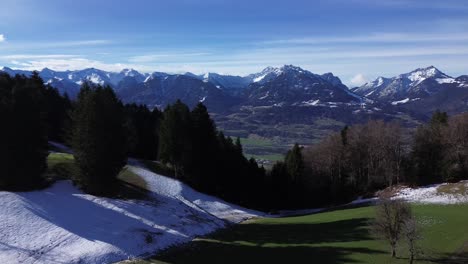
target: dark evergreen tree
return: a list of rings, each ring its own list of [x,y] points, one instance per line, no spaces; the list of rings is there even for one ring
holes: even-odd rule
[[[301,147],[296,143],[291,150],[288,151],[285,158],[285,163],[287,172],[292,182],[295,182],[299,180],[303,173],[304,167],[304,163],[301,151]]]
[[[2,169],[0,176],[0,187],[5,189],[18,190],[26,190],[41,186],[43,182],[42,173],[46,170],[47,144],[46,126],[44,118],[45,114],[44,107],[44,98],[43,96],[45,88],[42,80],[35,71],[30,78],[18,75],[13,78],[11,78],[5,74],[0,74],[0,120],[2,124],[0,135],[0,166]]]
[[[289,203],[289,176],[287,170],[286,164],[281,161],[277,161],[273,166],[270,173],[270,177],[272,182],[272,188],[271,195],[272,207],[276,209],[288,207],[287,206]]]
[[[130,156],[142,159],[153,160],[157,159],[158,143],[158,127],[160,120],[160,114],[159,110],[150,111],[147,107],[143,105],[130,104],[125,106],[126,122],[128,141],[128,151]]]
[[[65,129],[70,122],[70,113],[72,105],[70,100],[67,94],[61,96],[58,90],[48,85],[44,91],[45,99],[46,117],[48,136],[49,140],[53,141],[62,142],[66,142],[66,133]]]
[[[191,163],[190,158],[192,157],[191,150],[192,148],[191,143],[191,121],[189,108],[179,100],[175,104],[167,106],[164,111],[162,120],[160,125],[159,134],[160,143],[159,144],[159,157],[162,162],[171,164],[174,169],[176,178],[180,178],[184,176],[184,170],[186,165]]]
[[[191,178],[189,181],[193,182],[199,189],[210,192],[215,190],[216,166],[213,164],[216,159],[216,154],[218,149],[217,134],[216,128],[214,122],[210,117],[206,107],[200,102],[191,112],[191,124],[192,132],[191,134],[192,156],[188,165],[188,172]]]
[[[72,134],[72,146],[74,151],[74,155],[79,169],[75,179],[82,188],[87,192],[94,194],[105,195],[109,195],[115,192],[117,184],[116,177],[126,162],[126,143],[124,123],[124,113],[123,106],[110,87],[92,86],[88,83],[84,83],[78,96],[78,100],[75,108],[72,114],[73,127]]]

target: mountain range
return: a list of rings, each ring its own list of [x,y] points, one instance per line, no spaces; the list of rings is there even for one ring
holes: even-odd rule
[[[419,69],[393,77],[380,77],[359,87],[348,88],[339,78],[331,73],[317,74],[292,65],[285,65],[281,67],[268,67],[260,72],[242,76],[235,76],[210,73],[199,75],[187,72],[183,74],[171,74],[162,72],[140,73],[132,69],[125,69],[119,72],[109,72],[92,68],[74,71],[56,71],[46,68],[38,72],[45,83],[55,87],[61,92],[75,98],[81,84],[86,81],[102,85],[110,85],[125,103],[147,104],[150,108],[156,107],[163,108],[168,104],[180,99],[192,107],[199,102],[203,102],[208,108],[222,128],[237,135],[245,136],[253,133],[269,137],[311,139],[319,137],[326,131],[340,128],[347,124],[363,122],[373,119],[399,120],[409,126],[415,126],[420,120],[427,119],[434,110],[439,109],[454,114],[468,111],[468,76],[451,77],[432,66]],[[20,74],[31,75],[31,71],[15,70],[5,67],[0,70],[11,75]]]

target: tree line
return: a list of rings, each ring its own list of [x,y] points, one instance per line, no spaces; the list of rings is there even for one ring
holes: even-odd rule
[[[445,113],[436,110],[429,122],[421,125],[413,132],[401,127],[398,123],[372,120],[365,124],[344,127],[340,132],[333,133],[315,145],[302,149],[295,145],[291,151],[298,153],[294,156],[301,157],[302,163],[292,162],[297,169],[292,172],[286,168],[292,164],[287,155],[285,161],[276,163],[271,173],[289,186],[287,192],[282,195],[285,201],[290,201],[289,207],[319,206],[346,202],[361,196],[371,196],[378,190],[400,184],[408,184],[414,186],[457,181],[468,178],[468,114],[462,114],[450,117]]]
[[[4,128],[0,130],[0,164],[4,169],[0,176],[0,188],[8,190],[28,190],[45,186],[43,175],[47,167],[48,141],[64,142],[72,147],[77,167],[76,175],[70,177],[85,192],[100,195],[113,195],[117,190],[117,175],[126,163],[128,157],[150,160],[159,160],[173,169],[175,177],[189,184],[200,191],[219,196],[227,200],[246,205],[258,205],[261,198],[255,191],[260,188],[265,176],[265,170],[253,159],[248,159],[244,157],[240,139],[235,140],[218,131],[205,106],[200,102],[192,111],[181,100],[167,106],[162,112],[158,109],[150,110],[146,106],[133,104],[123,105],[110,87],[83,83],[76,101],[71,102],[67,95],[61,96],[55,88],[45,85],[36,72],[30,77],[19,75],[12,77],[6,74],[0,74],[0,117]]]
[[[0,165],[3,169],[0,175],[0,188],[11,190],[26,190],[44,186],[43,174],[47,167],[48,141],[64,142],[72,147],[78,169],[72,180],[86,192],[101,195],[112,195],[117,189],[117,175],[126,163],[128,156],[146,160],[156,160],[172,168],[175,177],[185,182],[196,189],[245,206],[267,210],[321,206],[346,202],[359,196],[372,195],[376,190],[402,183],[417,185],[464,179],[468,174],[468,114],[450,117],[437,111],[429,122],[418,127],[414,133],[394,122],[373,121],[363,124],[345,127],[339,132],[331,134],[318,143],[304,148],[296,144],[286,154],[284,160],[276,163],[268,172],[252,158],[248,159],[244,156],[241,141],[225,135],[217,129],[205,106],[201,102],[191,110],[180,100],[162,110],[156,108],[151,110],[142,105],[122,104],[110,87],[84,83],[76,101],[71,101],[66,95],[62,96],[56,89],[44,84],[39,75],[35,73],[30,77],[0,74],[0,119],[3,125],[0,131]]]

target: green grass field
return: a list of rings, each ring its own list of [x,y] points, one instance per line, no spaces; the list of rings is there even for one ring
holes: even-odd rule
[[[397,251],[398,259],[392,259],[389,254],[389,246],[384,242],[374,237],[369,231],[368,224],[375,214],[375,207],[363,207],[359,208],[339,210],[311,215],[296,217],[257,219],[215,233],[205,238],[199,238],[190,243],[167,250],[161,254],[145,261],[135,261],[139,264],[158,263],[396,263],[408,263],[406,246],[403,241]],[[468,263],[468,205],[414,205],[413,209],[423,230],[423,238],[420,243],[423,253],[415,263]]]

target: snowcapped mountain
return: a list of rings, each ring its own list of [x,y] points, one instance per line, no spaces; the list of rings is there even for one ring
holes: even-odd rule
[[[13,76],[17,74],[29,76],[33,73],[31,71],[19,70],[15,70],[8,67],[2,67],[0,70],[1,71],[6,73],[10,75],[11,76]]]
[[[45,81],[43,82],[57,88],[60,92],[68,94],[73,97],[77,94],[82,83],[86,81],[96,84],[103,85],[110,85],[113,87],[117,87],[119,83],[125,80],[128,84],[132,82],[128,79],[133,79],[138,83],[143,82],[148,75],[146,74],[142,74],[132,69],[125,69],[120,72],[109,72],[93,68],[89,68],[81,70],[71,71],[56,71],[46,68],[45,68],[39,72],[39,76]],[[1,71],[8,73],[10,75],[22,74],[28,76],[32,75],[32,71],[15,70],[5,67],[3,67]]]
[[[414,72],[391,79],[382,78],[356,89],[356,93],[346,87],[339,78],[331,73],[317,74],[292,65],[286,65],[281,67],[268,67],[260,72],[241,77],[211,73],[197,75],[192,73],[172,74],[161,72],[154,72],[150,74],[143,74],[131,69],[126,69],[119,72],[109,72],[92,68],[74,71],[55,71],[45,68],[39,72],[45,83],[57,88],[63,93],[67,93],[72,99],[78,94],[81,84],[85,81],[103,85],[110,85],[124,103],[146,104],[151,108],[155,107],[162,108],[179,99],[191,107],[202,101],[205,104],[219,126],[233,136],[244,136],[252,133],[265,137],[312,138],[316,136],[307,134],[304,130],[311,131],[341,129],[344,125],[365,122],[370,119],[401,120],[404,124],[413,122],[410,113],[401,107],[411,105],[405,101],[406,97],[398,97],[389,102],[402,101],[394,105],[385,101],[371,100],[369,92],[405,84],[409,87],[418,86],[430,91],[423,86],[429,79],[442,84],[466,83],[467,75],[454,79],[436,71]],[[2,70],[10,75],[19,74],[31,75],[31,71],[22,71],[6,68]]]
[[[156,107],[163,108],[167,105],[175,102],[178,98],[191,107],[195,106],[198,102],[202,102],[212,111],[222,112],[226,110],[237,101],[235,98],[225,93],[214,85],[213,83],[204,81],[184,74],[175,74],[153,73],[146,78],[143,83],[137,83],[122,85],[123,81],[119,82],[119,87],[116,91],[118,96],[125,102],[132,102],[140,104],[145,104],[151,107]]]
[[[251,83],[263,83],[275,78],[282,73],[282,72],[281,68],[269,67],[265,68],[265,69],[258,73],[251,74],[246,77]]]
[[[430,66],[426,68],[419,68],[413,71],[390,78],[379,77],[374,81],[367,83],[360,87],[353,89],[354,92],[358,94],[374,100],[392,100],[396,103],[399,101],[407,99],[410,101],[429,96],[438,92],[443,88],[443,84],[455,83],[457,81],[452,77],[448,76],[433,66]]]
[[[329,106],[334,108],[341,104],[359,104],[363,101],[361,97],[349,91],[347,87],[341,83],[339,78],[330,73],[321,75],[315,74],[301,68],[289,64],[279,68],[268,67],[260,73],[249,75],[252,81],[245,93],[247,104],[257,106]]]
[[[442,72],[433,66],[424,68],[420,68],[413,71],[390,78],[380,77],[373,81],[365,84],[363,86],[351,89],[356,93],[370,99],[409,109],[424,114],[428,114],[437,109],[454,113],[464,112],[468,110],[468,77],[466,75],[454,78]]]
[[[192,73],[188,72],[183,75],[192,77],[197,78],[205,82],[209,82],[215,85],[217,88],[222,90],[229,94],[233,95],[237,95],[245,88],[250,84],[251,80],[247,77],[236,76],[230,75],[224,75],[216,73],[208,73],[200,75],[196,75]]]
[[[198,75],[192,73],[178,74],[170,74],[162,72],[154,72],[150,74],[144,74],[132,69],[125,69],[119,72],[110,72],[92,68],[73,71],[56,71],[46,68],[38,72],[45,83],[57,88],[62,93],[66,93],[73,98],[78,94],[81,84],[86,81],[102,85],[110,85],[124,102],[133,102],[162,107],[180,98],[192,106],[201,100],[208,105],[211,111],[228,111],[232,106],[247,107],[285,107],[343,109],[357,112],[367,112],[389,107],[397,107],[425,114],[438,108],[453,113],[468,111],[468,74],[454,78],[442,72],[433,66],[422,68],[390,78],[381,77],[360,87],[349,89],[333,73],[317,74],[292,65],[286,65],[281,67],[268,67],[260,72],[241,77],[214,73]],[[0,71],[13,75],[18,74],[31,75],[32,71],[16,70],[4,66]]]

